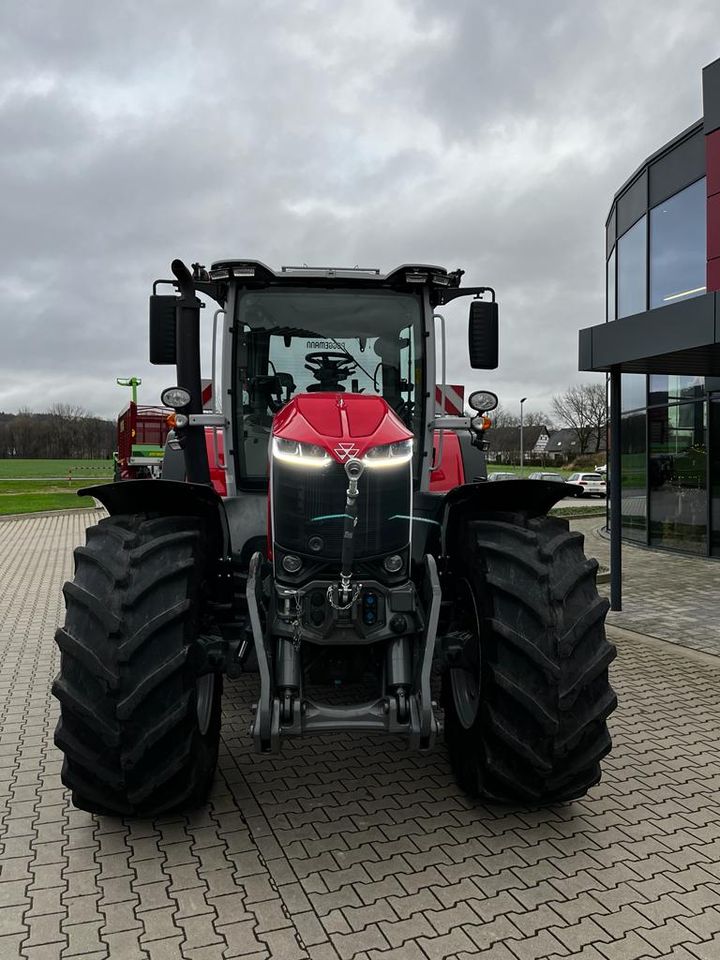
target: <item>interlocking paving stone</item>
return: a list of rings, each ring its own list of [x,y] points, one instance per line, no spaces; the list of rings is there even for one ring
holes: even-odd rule
[[[623,611],[609,614],[608,623],[720,656],[720,593],[716,587],[720,573],[718,560],[647,549],[627,542],[622,545],[623,579]],[[600,535],[602,519],[586,518],[573,521],[573,527],[586,535],[586,553],[596,557],[604,566],[609,567],[610,545],[606,535]],[[609,596],[609,583],[598,588]]]
[[[720,959],[720,659],[610,627],[620,652],[612,673],[621,704],[611,723],[615,743],[601,783],[582,801],[541,810],[474,803],[455,787],[442,743],[430,756],[413,756],[396,740],[335,735],[289,744],[279,757],[256,757],[246,736],[257,680],[253,675],[226,684],[219,772],[208,807],[185,817],[172,815],[152,822],[93,817],[72,807],[59,779],[62,759],[51,742],[58,709],[48,690],[60,659],[51,637],[63,614],[61,583],[72,574],[71,551],[98,514],[82,512],[0,523],[0,960],[131,960],[273,960],[561,960],[639,960],[652,957],[705,960]],[[676,558],[636,551],[659,585],[653,632],[710,651],[719,627],[709,614],[696,630],[684,617],[673,638],[669,606],[683,587],[672,581]],[[633,620],[633,587],[623,625],[635,630],[646,614]],[[718,567],[683,557],[710,576]],[[705,604],[718,603],[717,590],[706,589]],[[602,543],[590,536],[589,552]]]

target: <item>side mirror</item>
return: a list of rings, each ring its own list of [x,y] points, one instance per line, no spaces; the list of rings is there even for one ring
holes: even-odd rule
[[[149,299],[149,359],[151,364],[158,365],[174,365],[176,361],[176,305],[179,299],[174,295],[151,295]]]
[[[498,365],[498,304],[494,301],[478,300],[471,301],[469,314],[468,343],[470,364],[473,369],[496,369]]]

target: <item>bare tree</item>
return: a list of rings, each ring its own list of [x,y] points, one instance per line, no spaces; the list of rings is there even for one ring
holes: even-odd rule
[[[542,426],[546,427],[550,431],[554,430],[554,425],[553,418],[541,410],[529,410],[525,411],[523,419],[524,425],[529,427]]]
[[[520,420],[519,416],[512,413],[500,404],[495,410],[490,413],[490,417],[495,427],[516,427],[520,425]],[[554,429],[552,418],[547,415],[543,410],[531,410],[525,409],[523,417],[523,422],[526,427],[545,426],[550,430]]]
[[[604,385],[596,383],[571,386],[564,394],[553,398],[552,407],[555,417],[567,427],[573,430],[577,437],[580,454],[600,451],[606,427],[607,419],[606,398]]]
[[[498,405],[489,415],[492,421],[493,427],[514,427],[519,425],[519,417],[513,414],[499,403]]]

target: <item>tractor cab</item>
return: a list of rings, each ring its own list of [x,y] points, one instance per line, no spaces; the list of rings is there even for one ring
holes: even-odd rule
[[[458,296],[475,295],[470,323],[470,342],[485,349],[481,357],[476,349],[474,366],[489,369],[497,365],[497,308],[491,288],[460,288],[461,271],[450,273],[436,266],[405,266],[385,274],[373,269],[321,269],[284,266],[278,273],[257,262],[224,261],[213,264],[208,276],[218,289],[224,306],[223,370],[224,412],[232,427],[229,490],[250,490],[267,484],[270,464],[268,446],[274,417],[289,400],[302,394],[334,394],[381,398],[413,436],[413,474],[416,485],[428,490],[433,466],[433,438],[436,427],[436,386],[444,377],[444,320],[435,316],[439,306]],[[442,324],[442,356],[438,365],[435,354],[436,328]]]
[[[274,418],[286,403],[301,395],[316,397],[381,398],[418,440],[416,465],[420,462],[425,411],[424,398],[425,343],[422,302],[417,294],[357,286],[338,290],[280,284],[261,290],[236,289],[235,300],[235,329],[233,349],[234,401],[233,410],[237,450],[236,485],[242,488],[268,476],[268,443]]]

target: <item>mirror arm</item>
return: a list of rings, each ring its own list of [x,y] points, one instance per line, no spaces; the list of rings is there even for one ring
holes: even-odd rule
[[[451,289],[444,289],[439,292],[439,305],[444,305],[453,300],[462,297],[470,296],[479,297],[485,293],[491,293],[491,302],[495,302],[496,298],[496,294],[493,288],[485,286],[479,287],[470,287]]]
[[[468,417],[444,416],[440,416],[431,420],[428,426],[429,431],[440,430],[447,430],[452,431],[467,430],[471,429],[472,418]]]
[[[222,309],[227,299],[228,283],[217,281],[194,281],[195,290],[206,295],[217,302]],[[179,284],[177,279],[162,279],[156,279],[153,283],[153,295],[157,295],[157,289],[159,285],[171,285],[178,291]]]

